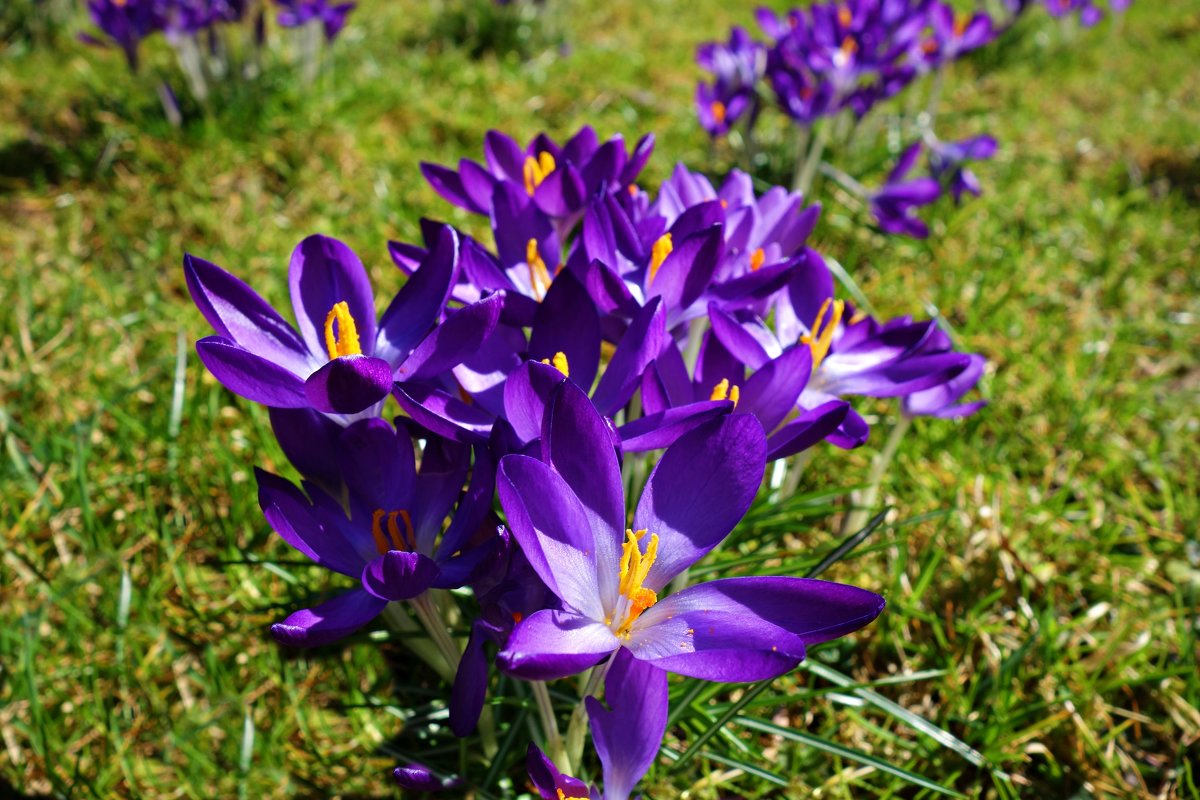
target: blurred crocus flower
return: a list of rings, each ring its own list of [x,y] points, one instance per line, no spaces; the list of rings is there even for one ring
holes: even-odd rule
[[[955,142],[938,142],[930,146],[929,163],[932,177],[948,188],[956,203],[961,203],[963,194],[968,193],[978,197],[982,191],[978,180],[974,173],[966,167],[967,162],[991,159],[995,155],[997,144],[995,138],[989,135],[980,135]]]
[[[751,38],[745,29],[734,26],[727,44],[712,42],[701,45],[697,50],[696,59],[699,66],[714,75],[711,83],[701,82],[697,87],[696,102],[701,125],[714,137],[725,135],[744,116],[748,117],[752,126],[757,110],[757,85],[764,75],[766,64],[766,50],[763,44]]]
[[[766,441],[758,422],[749,415],[727,416],[694,429],[667,449],[648,480],[630,527],[626,528],[624,486],[610,430],[584,393],[570,382],[563,382],[546,410],[542,459],[512,454],[502,459],[496,484],[512,533],[541,579],[562,602],[562,609],[538,611],[517,624],[497,660],[503,670],[520,678],[545,680],[573,675],[625,649],[636,659],[657,668],[703,679],[740,682],[775,677],[793,668],[805,657],[806,647],[857,630],[881,613],[885,601],[873,593],[845,585],[788,577],[732,578],[697,584],[659,600],[673,578],[705,555],[729,533],[749,507],[763,478]]]
[[[278,23],[285,28],[302,27],[314,21],[321,23],[327,41],[333,41],[344,27],[348,16],[358,4],[354,2],[332,3],[327,0],[275,0],[279,8],[277,18]]]
[[[561,147],[545,134],[539,134],[525,148],[500,131],[488,131],[484,141],[485,165],[462,158],[457,170],[430,163],[421,163],[422,173],[433,188],[449,202],[474,213],[488,215],[497,183],[506,183],[532,198],[537,208],[551,220],[560,239],[565,238],[585,206],[595,196],[624,190],[634,182],[651,154],[654,142],[652,134],[641,138],[632,151],[628,151],[623,138],[619,135],[601,143],[592,127],[585,126]]]
[[[579,780],[561,773],[536,745],[529,745],[526,764],[531,783],[543,800],[564,800],[568,798],[595,798],[599,800],[628,800],[637,784],[653,764],[665,734],[668,711],[668,685],[666,672],[633,657],[628,650],[621,649],[614,657],[605,677],[604,701],[589,696],[585,701],[595,747],[602,766],[603,788],[588,786]]]
[[[950,4],[937,0],[928,8],[930,34],[918,43],[918,52],[914,51],[913,59],[916,63],[935,68],[955,60],[972,51],[993,41],[999,33],[990,16],[984,12],[957,12]]]
[[[279,642],[296,646],[317,646],[345,637],[377,616],[389,602],[414,599],[430,588],[456,588],[470,581],[499,543],[491,510],[494,470],[485,448],[477,448],[471,465],[472,448],[431,437],[426,442],[418,471],[409,434],[380,419],[360,420],[342,431],[338,445],[338,465],[345,487],[345,502],[308,483],[304,491],[283,478],[257,470],[260,507],[271,526],[288,544],[321,566],[359,581],[355,588],[313,608],[296,612],[270,629]],[[459,500],[469,470],[472,478],[466,494]],[[442,525],[458,504],[445,532]]]
[[[88,0],[87,9],[92,22],[123,51],[132,70],[136,71],[139,65],[138,52],[139,43],[149,35],[163,28],[163,18],[156,0]],[[90,44],[104,44],[100,40],[88,34],[82,34],[79,39]]]
[[[921,154],[922,142],[916,142],[906,149],[882,186],[868,197],[871,211],[881,229],[889,234],[910,236],[914,238],[928,238],[929,226],[917,216],[917,209],[934,203],[941,195],[941,188],[937,181],[930,177],[908,177]]]
[[[502,305],[497,295],[442,316],[444,304],[455,281],[459,258],[459,239],[452,229],[444,227],[425,261],[396,296],[377,324],[371,285],[361,261],[345,244],[325,236],[309,236],[294,250],[289,270],[292,303],[300,329],[299,333],[244,282],[215,265],[188,254],[183,266],[191,297],[217,333],[196,343],[197,353],[210,372],[230,390],[253,401],[275,408],[310,408],[351,421],[356,414],[377,415],[394,382],[433,380],[475,351],[494,329]]]

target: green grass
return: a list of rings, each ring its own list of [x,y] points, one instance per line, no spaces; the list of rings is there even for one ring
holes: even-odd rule
[[[399,643],[379,633],[311,653],[284,652],[269,640],[266,625],[333,585],[274,538],[255,506],[252,466],[286,470],[262,411],[229,395],[202,371],[190,343],[208,331],[185,293],[179,261],[190,250],[236,271],[276,302],[285,299],[285,259],[300,237],[319,230],[343,238],[362,255],[382,292],[400,285],[384,249],[388,238],[414,239],[423,214],[480,229],[425,186],[416,163],[478,156],[485,129],[563,135],[588,122],[605,134],[655,132],[658,150],[641,183],[650,187],[680,161],[718,176],[736,164],[736,152],[709,144],[692,118],[693,46],[752,18],[715,0],[548,4],[548,25],[479,20],[491,6],[437,15],[422,3],[364,1],[318,86],[305,91],[278,57],[263,78],[173,131],[161,119],[150,75],[129,77],[117,52],[84,48],[65,30],[0,45],[0,536],[0,792],[78,797],[390,797],[390,767],[424,746],[422,714],[438,715],[436,684]],[[1003,143],[998,159],[977,169],[987,193],[959,210],[944,204],[928,244],[874,236],[857,214],[830,202],[816,237],[887,315],[937,309],[967,347],[989,355],[989,409],[964,423],[918,420],[885,483],[889,520],[826,576],[883,591],[890,608],[870,629],[819,651],[810,664],[749,699],[741,690],[673,683],[677,712],[667,746],[677,759],[723,716],[730,722],[677,767],[664,756],[647,783],[650,797],[919,796],[934,791],[854,758],[853,750],[971,796],[1198,796],[1200,720],[1196,605],[1200,596],[1200,385],[1197,252],[1200,247],[1200,2],[1137,2],[1119,30],[1107,23],[1070,41],[1041,14],[1013,41],[955,69],[944,92],[943,136],[992,131]],[[757,511],[717,560],[723,573],[757,568],[755,556],[804,572],[834,548],[843,490],[864,481],[874,444],[854,453],[820,449],[791,505]],[[912,727],[911,711],[971,748],[948,746]],[[150,72],[168,67],[167,52],[150,50]]]

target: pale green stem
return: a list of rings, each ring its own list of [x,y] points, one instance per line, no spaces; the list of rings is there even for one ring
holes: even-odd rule
[[[566,753],[546,684],[542,681],[530,681],[531,690],[538,708],[546,746],[546,754],[560,771],[566,774],[573,774],[572,763]]]
[[[426,592],[414,598],[411,602],[417,616],[434,642],[449,668],[452,681],[458,665],[461,654],[457,644],[450,635],[430,593]]]
[[[441,652],[431,638],[420,638],[409,635],[402,639],[406,647],[415,655],[436,671],[444,680],[453,681],[454,674]],[[397,633],[412,634],[420,632],[422,628],[406,612],[400,603],[392,602],[385,607],[382,615],[390,628]]]
[[[829,134],[829,123],[823,123],[816,129],[815,138],[809,151],[797,173],[793,186],[793,190],[807,196],[811,187],[814,178],[820,166]]]
[[[892,462],[900,444],[911,424],[912,418],[902,413],[891,431],[883,449],[874,457],[866,488],[861,493],[853,492],[851,500],[853,507],[845,518],[842,528],[843,535],[850,535],[860,530],[866,523],[875,506],[883,478]]]
[[[706,327],[707,317],[701,316],[692,320],[689,327],[689,335],[687,347],[685,354],[685,363],[690,373],[694,375],[696,366]]]
[[[794,495],[806,470],[807,466],[811,463],[815,450],[810,449],[795,456],[790,465],[787,476],[782,488],[781,497],[785,499]]]
[[[588,728],[588,717],[586,711],[585,698],[596,695],[601,686],[614,659],[615,657],[610,658],[601,666],[593,668],[590,672],[580,694],[580,699],[573,712],[568,726],[565,745],[568,758],[574,764],[580,764]]]

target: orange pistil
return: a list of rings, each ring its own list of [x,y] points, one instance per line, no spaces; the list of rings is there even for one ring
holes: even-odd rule
[[[710,103],[710,110],[717,124],[722,125],[725,123],[727,112],[727,106],[721,101],[715,100]]]
[[[956,15],[953,27],[953,34],[955,38],[960,38],[964,35],[967,28],[972,20],[972,15],[965,13],[960,13]]]
[[[749,265],[752,272],[758,271],[763,265],[765,261],[765,253],[764,249],[760,247],[751,254]]]
[[[853,15],[851,9],[845,5],[838,8],[838,22],[843,27],[849,27],[853,22]]]

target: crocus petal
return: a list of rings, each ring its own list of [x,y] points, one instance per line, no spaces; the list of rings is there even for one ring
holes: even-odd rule
[[[692,586],[665,599],[644,613],[639,622],[649,627],[681,615],[699,623],[706,614],[728,613],[731,617],[745,619],[750,626],[769,624],[800,638],[808,646],[835,639],[864,627],[881,613],[886,604],[881,596],[861,588],[828,581],[790,577],[757,576],[753,577],[722,579]]]
[[[477,620],[473,625],[456,672],[449,703],[450,726],[455,735],[461,738],[468,736],[475,731],[487,693],[488,661],[483,647],[488,637],[482,628],[487,623]]]
[[[525,154],[521,147],[512,139],[504,133],[494,130],[488,130],[484,137],[484,152],[487,163],[493,174],[502,176],[510,181],[518,181],[522,179],[525,158]]]
[[[612,608],[617,600],[618,570],[624,536],[625,506],[623,481],[609,426],[581,388],[568,381],[562,383],[551,396],[542,423],[543,461],[549,464],[581,504],[591,533],[590,542],[583,542],[585,552],[590,546],[600,598],[604,608]],[[586,609],[576,605],[577,610],[587,613]]]
[[[422,174],[433,189],[450,203],[477,214],[488,214],[488,209],[484,206],[478,205],[467,193],[457,172],[444,166],[422,162],[420,168]]]
[[[535,361],[527,361],[510,374],[504,386],[505,417],[523,445],[541,438],[546,405],[556,387],[567,379],[555,367]]]
[[[370,562],[364,567],[361,577],[363,587],[373,595],[381,599],[391,601],[409,600],[419,595],[431,586],[438,576],[438,568],[435,562],[421,554],[397,550],[389,550]]]
[[[571,776],[561,773],[539,748],[531,742],[527,751],[526,767],[531,783],[543,800],[560,800],[564,796],[568,798],[585,798],[589,796],[589,787],[583,782]],[[591,796],[596,796],[592,790]]]
[[[550,217],[565,217],[582,207],[586,200],[583,178],[573,164],[568,163],[550,173],[535,189],[533,197],[539,209]]]
[[[667,340],[665,308],[659,298],[653,298],[639,310],[619,342],[593,394],[593,402],[601,414],[613,415],[627,403],[635,391],[646,368],[660,354]]]
[[[287,458],[305,478],[333,487],[342,482],[336,459],[338,440],[343,428],[326,415],[307,407],[303,408],[269,408],[268,412],[273,434]]]
[[[661,746],[668,716],[668,686],[667,673],[633,657],[628,650],[623,648],[617,652],[606,676],[604,699],[609,711],[593,696],[585,700],[595,746],[603,768],[605,800],[626,800],[653,763]]]
[[[363,352],[371,356],[376,336],[376,315],[370,282],[363,264],[352,250],[340,241],[327,236],[313,235],[303,240],[292,253],[289,269],[289,282],[291,297],[301,334],[311,353],[326,354],[325,321],[336,303],[345,302],[354,321]]]
[[[356,588],[312,608],[295,612],[282,621],[271,626],[271,632],[275,639],[282,644],[297,647],[319,646],[342,639],[362,627],[381,613],[387,602]]]
[[[460,787],[463,783],[462,778],[440,778],[429,768],[421,764],[411,764],[398,767],[393,771],[393,776],[398,785],[404,790],[416,792],[435,792]]]
[[[356,421],[343,431],[339,440],[339,457],[340,471],[351,492],[371,506],[387,510],[410,509],[413,503],[413,489],[416,473],[414,454],[410,437],[405,433],[398,434],[388,422],[379,418]]]
[[[838,400],[832,400],[806,411],[783,425],[769,437],[767,459],[769,461],[794,455],[815,445],[833,434],[852,411],[848,403]]]
[[[729,414],[733,409],[733,404],[726,400],[689,403],[640,417],[618,428],[624,452],[642,452],[666,448],[675,442],[681,435],[718,416]]]
[[[393,368],[397,367],[434,325],[440,315],[457,277],[460,245],[457,233],[450,226],[442,226],[433,245],[381,317],[375,355],[389,361]]]
[[[304,384],[304,394],[310,405],[321,412],[339,414],[354,414],[362,411],[384,399],[391,390],[393,382],[391,365],[385,360],[363,355],[353,355],[333,359],[308,377]]]
[[[771,431],[792,411],[812,372],[812,358],[810,348],[803,343],[787,349],[780,357],[769,362],[752,375],[742,386],[737,410],[755,416],[766,431]]]
[[[418,384],[395,385],[393,395],[403,410],[418,423],[436,434],[464,443],[484,442],[490,434],[495,418],[488,412],[435,388]]]
[[[735,415],[707,423],[684,435],[665,452],[648,480],[634,517],[634,530],[645,529],[659,536],[658,555],[643,586],[657,592],[667,585],[674,577],[708,552],[728,534],[745,513],[756,495],[764,471],[766,446],[765,436],[758,422],[751,415]]]
[[[270,407],[289,408],[308,407],[310,403],[306,396],[304,383],[300,377],[273,362],[251,353],[225,338],[215,336],[202,339],[196,343],[196,352],[207,369],[229,390],[247,399]]]
[[[395,372],[397,381],[427,380],[435,378],[462,362],[477,350],[494,329],[503,306],[503,295],[496,294],[451,313],[447,318],[418,344],[411,354],[398,367]]]
[[[714,305],[709,306],[709,317],[713,332],[732,356],[750,368],[757,370],[770,359],[778,357],[781,353],[778,343],[774,341],[775,337],[761,320],[753,316],[739,316],[737,319]]]
[[[310,368],[310,355],[304,341],[282,317],[244,282],[212,263],[187,254],[184,259],[184,271],[187,285],[194,302],[218,335],[232,340],[245,349],[294,373],[305,374]]]
[[[697,300],[709,285],[723,250],[722,227],[717,225],[694,235],[677,244],[663,262],[654,278],[649,280],[648,296],[662,295],[666,308],[672,310],[684,310]]]
[[[339,527],[322,525],[314,511],[311,502],[301,491],[287,480],[256,468],[255,473],[260,507],[267,521],[285,542],[321,566],[352,577],[359,577],[364,564],[353,543],[348,541]]]
[[[533,568],[551,590],[574,610],[593,619],[604,618],[597,573],[599,538],[614,539],[611,520],[600,533],[593,530],[591,521],[595,512],[586,509],[563,478],[547,464],[527,456],[509,455],[501,459],[497,490],[511,530]],[[605,542],[603,546],[612,563],[603,565],[607,574],[616,569],[615,544]],[[592,498],[596,504],[604,501],[600,498]]]
[[[586,392],[591,389],[599,365],[601,345],[600,320],[594,303],[584,287],[574,275],[565,271],[554,279],[535,315],[529,341],[529,355],[536,360],[552,360],[559,351],[566,356],[569,369],[569,377]]]
[[[515,627],[505,647],[497,656],[497,663],[504,672],[524,680],[551,680],[571,676],[591,667],[618,648],[621,643],[607,626],[586,617],[566,611],[542,610],[526,618]]]

